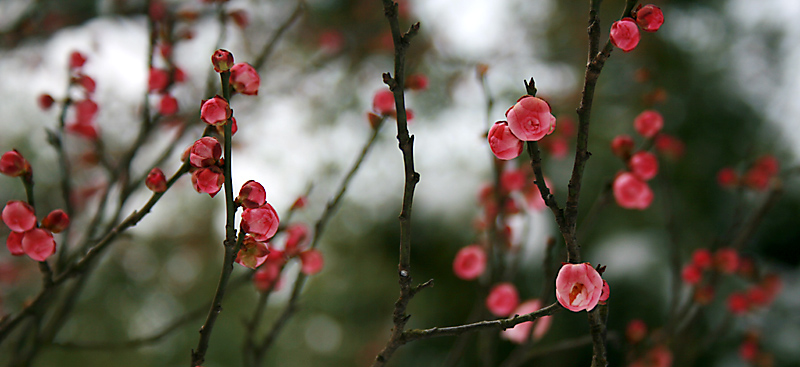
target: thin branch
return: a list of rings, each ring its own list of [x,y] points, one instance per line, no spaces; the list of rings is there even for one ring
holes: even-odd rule
[[[282,22],[276,31],[272,35],[253,63],[252,66],[257,70],[261,69],[270,55],[272,54],[278,42],[289,28],[293,25],[304,11],[306,6],[305,0],[299,0],[294,10],[287,19]]]
[[[197,349],[192,350],[191,357],[191,367],[199,366],[203,364],[215,323],[219,314],[222,310],[221,304],[231,276],[234,261],[245,236],[243,231],[239,232],[238,238],[236,238],[235,219],[236,207],[234,203],[235,198],[233,192],[231,172],[232,130],[232,117],[229,117],[225,124],[224,149],[224,183],[226,210],[225,238],[223,242],[224,246],[224,254],[220,277],[206,320],[201,328]],[[230,71],[224,71],[220,73],[221,86],[223,93],[223,98],[226,102],[230,103],[231,87],[229,82],[230,76]]]
[[[564,308],[559,303],[553,303],[532,313],[521,315],[516,315],[507,319],[489,320],[468,324],[450,327],[436,327],[428,329],[413,329],[403,332],[402,343],[407,343],[412,341],[445,336],[455,336],[475,331],[493,329],[503,330],[514,327],[516,325],[524,322],[533,321],[541,317],[552,315]]]
[[[311,248],[316,248],[329,220],[333,217],[353,178],[360,168],[367,155],[376,141],[385,118],[383,117],[374,128],[372,133],[367,141],[364,145],[359,155],[339,185],[337,192],[327,203],[322,213],[315,223],[313,237],[309,246]],[[285,324],[297,309],[297,303],[301,294],[307,278],[305,274],[300,273],[295,281],[291,295],[286,306],[268,333],[258,347],[254,352],[254,364],[259,365],[263,356],[275,340]],[[258,305],[263,309],[266,305]]]
[[[400,242],[398,271],[400,290],[400,296],[395,303],[393,314],[393,321],[394,327],[390,338],[385,347],[377,356],[372,366],[377,367],[384,366],[397,348],[404,344],[404,329],[410,315],[404,314],[412,296],[410,265],[411,243],[411,219],[414,189],[420,178],[414,167],[413,144],[413,137],[409,134],[407,124],[407,116],[404,99],[405,58],[410,39],[418,32],[420,24],[415,22],[405,34],[401,32],[398,19],[398,4],[391,0],[382,0],[385,15],[389,22],[395,51],[394,66],[394,78],[388,73],[383,74],[383,79],[393,93],[395,102],[397,123],[397,138],[403,155],[405,182],[401,213],[399,217],[400,225]]]
[[[143,217],[149,213],[152,208],[167,191],[160,193],[153,193],[149,201],[141,208],[133,212],[123,221],[107,234],[78,261],[66,269],[55,277],[51,285],[42,289],[36,297],[24,308],[16,315],[5,319],[0,325],[0,342],[2,342],[15,327],[25,318],[31,315],[42,306],[47,303],[56,287],[67,280],[75,276],[83,273],[86,269],[113,241],[119,235],[129,228],[136,225]],[[167,190],[184,174],[189,171],[189,163],[185,162],[181,167],[167,182]]]
[[[152,335],[120,342],[67,342],[53,343],[52,345],[58,347],[68,349],[108,350],[134,349],[156,343],[179,329],[183,326],[203,315],[207,311],[207,306],[196,309],[178,318],[165,326],[158,332]]]

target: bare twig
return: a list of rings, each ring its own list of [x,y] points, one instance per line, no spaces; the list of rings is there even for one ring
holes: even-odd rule
[[[377,356],[372,367],[384,366],[397,348],[404,344],[404,328],[410,316],[405,314],[406,308],[412,296],[410,265],[411,243],[411,219],[414,189],[420,178],[414,167],[413,144],[413,137],[409,134],[407,124],[407,116],[404,99],[405,57],[410,40],[418,32],[420,24],[415,22],[405,34],[401,32],[398,19],[398,4],[391,0],[382,0],[385,14],[390,26],[395,50],[394,69],[394,77],[387,73],[383,74],[384,81],[393,92],[395,101],[399,147],[403,155],[405,182],[401,213],[399,217],[400,225],[400,245],[398,270],[400,290],[400,296],[395,303],[393,314],[394,327],[390,339],[384,348]]]
[[[245,236],[243,231],[239,232],[238,238],[236,238],[235,219],[236,207],[234,203],[235,198],[233,192],[231,172],[232,130],[232,117],[229,117],[225,124],[224,149],[224,183],[226,210],[226,218],[223,262],[219,281],[205,322],[201,328],[197,349],[192,350],[191,357],[191,367],[199,366],[204,362],[214,325],[219,314],[222,310],[221,304],[231,276],[234,261]],[[220,73],[221,86],[224,100],[229,103],[231,94],[230,77],[230,71],[224,71]]]

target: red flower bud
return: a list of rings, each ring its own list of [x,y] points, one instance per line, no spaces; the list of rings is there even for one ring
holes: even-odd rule
[[[739,179],[737,172],[732,168],[728,167],[725,167],[719,170],[716,177],[718,185],[723,188],[731,188],[735,187],[738,183]]]
[[[222,49],[217,49],[212,56],[212,64],[215,71],[219,73],[225,71],[229,71],[234,63],[234,59],[233,55],[229,51]]]
[[[151,67],[150,70],[148,82],[148,91],[153,92],[159,92],[163,91],[167,88],[169,81],[169,74],[166,70]]]
[[[23,233],[15,232],[11,232],[6,240],[6,244],[8,249],[12,255],[16,256],[20,256],[26,253],[25,252],[22,247],[22,243]]]
[[[493,153],[498,159],[505,160],[514,159],[520,155],[524,147],[524,142],[515,136],[512,132],[507,122],[505,121],[498,121],[490,128],[488,135],[488,140],[490,148]]]
[[[627,339],[631,344],[635,344],[643,340],[647,333],[647,326],[642,320],[638,319],[634,319],[629,322],[626,328],[625,334]]]
[[[0,173],[13,177],[18,177],[28,175],[32,172],[30,164],[17,150],[12,150],[3,154],[0,158]]]
[[[394,95],[392,91],[387,89],[383,89],[377,92],[376,92],[373,98],[373,110],[380,115],[384,116],[392,114],[395,110],[395,106]]]
[[[271,205],[266,202],[264,205],[258,208],[250,209],[245,209],[242,214],[241,228],[247,233],[253,235],[256,240],[265,241],[274,236],[277,231],[279,224],[279,218],[277,213]]]
[[[640,37],[639,29],[635,21],[631,18],[624,18],[613,23],[611,28],[610,35],[611,42],[617,47],[626,52],[632,51],[639,43]]]
[[[13,231],[22,233],[32,229],[36,226],[37,222],[34,212],[34,208],[22,201],[9,201],[4,208],[2,212],[2,218],[5,224]]]
[[[641,151],[631,156],[628,165],[632,173],[644,181],[652,179],[658,173],[658,161],[655,155],[645,151]]]
[[[650,205],[653,199],[653,192],[647,184],[634,175],[628,172],[624,172],[615,178],[613,185],[613,191],[617,204],[624,208],[644,210]]]
[[[265,243],[257,241],[251,236],[246,236],[242,244],[235,260],[239,264],[252,269],[258,268],[260,266],[266,261],[270,252]]]
[[[202,168],[212,166],[218,163],[222,154],[222,147],[218,140],[212,137],[202,137],[193,144],[190,150],[189,156],[190,164],[195,167]]]
[[[286,227],[287,237],[285,244],[285,253],[289,256],[294,256],[304,244],[304,243],[308,237],[308,229],[306,225],[301,223],[296,223]]]
[[[152,191],[157,193],[161,193],[167,190],[167,183],[166,178],[162,171],[156,167],[151,170],[147,176],[145,182],[146,187]]]
[[[253,180],[248,180],[241,188],[239,194],[235,201],[245,208],[258,208],[266,203],[266,195],[265,190],[261,184]]]
[[[38,103],[39,107],[43,110],[47,110],[53,105],[55,101],[53,97],[51,95],[44,93],[46,94],[41,94],[38,99]]]
[[[56,244],[51,233],[45,229],[35,228],[24,233],[22,240],[22,248],[28,256],[37,261],[44,261],[56,251]]]
[[[646,110],[639,114],[634,121],[634,129],[645,138],[652,138],[663,128],[664,122],[663,116],[658,112],[654,110]]]
[[[70,220],[68,216],[64,211],[60,209],[56,209],[49,213],[42,221],[42,228],[46,229],[54,233],[60,233],[69,226]]]
[[[84,65],[87,60],[85,56],[81,53],[77,51],[73,51],[70,55],[69,62],[69,66],[70,70],[72,70],[80,68]]]
[[[201,107],[201,119],[205,122],[211,125],[220,125],[225,123],[231,116],[232,112],[227,101],[218,95],[208,100],[204,101]]]
[[[640,5],[635,15],[637,24],[645,31],[650,32],[654,32],[658,30],[664,21],[663,13],[659,7],[651,4],[649,4],[642,6]]]
[[[628,135],[618,135],[612,140],[611,145],[611,149],[614,155],[621,158],[626,161],[628,160],[632,153],[635,144],[632,138]]]
[[[192,184],[195,190],[200,193],[207,193],[213,198],[221,189],[224,182],[224,175],[221,169],[217,166],[211,166],[206,168],[202,168],[192,172],[191,178]]]
[[[301,270],[304,274],[309,275],[313,275],[321,271],[324,265],[324,260],[320,251],[313,249],[302,251],[299,255],[301,263]]]
[[[231,67],[230,83],[237,92],[247,95],[257,95],[260,84],[260,78],[258,72],[250,65],[246,63],[237,63]]]
[[[178,111],[178,102],[176,98],[171,95],[167,94],[161,98],[159,105],[159,112],[161,115],[168,116],[174,114]]]
[[[423,90],[427,89],[428,85],[428,80],[426,76],[422,74],[412,74],[407,77],[405,83],[405,88],[412,90]]]

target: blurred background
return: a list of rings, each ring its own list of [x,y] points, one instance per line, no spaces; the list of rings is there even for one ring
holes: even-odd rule
[[[681,340],[665,340],[674,353],[674,365],[731,366],[800,366],[800,316],[798,162],[800,143],[800,70],[792,60],[800,59],[800,2],[792,0],[654,0],[664,11],[665,23],[657,33],[643,33],[639,46],[627,54],[615,49],[600,78],[596,93],[579,222],[583,260],[608,266],[604,276],[612,288],[608,317],[610,366],[628,365],[639,350],[625,342],[625,327],[633,319],[644,320],[655,339],[667,329],[674,277],[669,260],[676,253],[685,264],[695,249],[725,246],[767,200],[768,190],[721,188],[716,173],[725,166],[743,174],[760,156],[771,155],[779,160],[782,192],[740,252],[754,263],[759,274],[779,274],[783,289],[772,305],[729,318],[726,295],[746,288],[753,281],[732,275],[719,281],[712,303],[699,309]],[[239,126],[232,159],[234,188],[253,178],[265,186],[268,200],[283,218],[296,198],[309,190],[307,207],[294,213],[291,223],[313,224],[373,131],[367,119],[375,93],[385,88],[380,74],[393,70],[393,53],[388,25],[379,0],[308,0],[293,19],[299,3],[290,0],[162,1],[171,26],[171,59],[186,77],[169,88],[179,105],[178,114],[161,120],[132,163],[132,175],[146,174],[167,145],[178,140],[161,167],[168,176],[180,166],[180,153],[202,134],[199,103],[214,94],[210,56],[218,46],[232,51],[237,62],[255,63],[277,33],[281,32],[260,68],[261,86],[257,96],[236,96],[232,103]],[[532,79],[560,122],[575,118],[586,60],[588,1],[522,0],[417,0],[400,2],[402,29],[419,20],[422,26],[408,53],[408,73],[425,75],[428,88],[406,92],[420,180],[414,201],[412,275],[417,283],[433,278],[436,286],[420,293],[409,305],[411,329],[469,323],[484,303],[485,285],[456,278],[451,267],[457,250],[483,239],[475,223],[483,215],[478,192],[493,180],[493,157],[486,142],[486,130],[525,92],[523,80]],[[107,180],[102,162],[117,162],[133,142],[146,104],[154,111],[161,98],[148,90],[148,0],[1,0],[0,9],[0,150],[18,149],[33,165],[38,214],[63,207],[57,152],[48,144],[47,131],[58,127],[59,103],[44,110],[36,102],[44,92],[58,100],[77,98],[75,88],[68,90],[70,53],[77,50],[87,57],[83,72],[96,81],[97,126],[103,151],[82,136],[67,133],[63,141],[70,160],[76,207],[73,229],[88,226]],[[210,301],[218,279],[224,221],[223,198],[197,194],[184,176],[146,218],[117,241],[96,266],[70,318],[51,343],[42,347],[34,366],[168,366],[186,364],[203,316],[190,320],[156,342],[129,348],[84,348],[92,343],[125,341],[152,335]],[[318,245],[326,261],[322,272],[310,278],[296,313],[265,357],[268,366],[368,366],[389,337],[393,304],[399,294],[396,273],[403,174],[393,121],[387,121]],[[638,147],[646,143],[633,130],[633,119],[645,109],[655,109],[665,116],[664,133],[676,139],[659,148],[660,172],[651,183],[656,199],[644,212],[621,209],[603,190],[625,165],[610,152],[610,140],[621,134],[633,135]],[[566,259],[550,211],[511,215],[513,252],[500,259],[519,267],[511,279],[523,300],[541,297],[547,238],[555,237],[554,263]],[[248,281],[228,291],[204,366],[241,366],[243,334],[259,294]],[[421,340],[400,348],[390,366],[487,366],[484,341],[497,335]],[[555,351],[551,346],[589,334],[585,314],[562,311],[554,316],[549,333],[529,347],[541,353],[521,365],[586,366],[591,359],[591,344]],[[40,276],[33,260],[0,252],[0,315],[16,313],[40,288]],[[566,134],[566,152],[546,146],[544,170],[562,204],[572,166],[575,138]],[[263,333],[282,310],[299,266],[290,262],[279,289],[269,300]],[[600,12],[603,40],[624,7],[623,0],[605,0]],[[1,176],[0,202],[23,199],[26,192],[18,180]],[[493,365],[501,365],[518,347],[507,340],[492,340]],[[762,353],[751,363],[742,358],[741,344],[756,334]],[[150,192],[141,187],[121,208],[123,217],[146,202]],[[13,338],[0,345],[0,363],[9,363]],[[59,245],[82,242],[83,231],[74,229],[69,239],[57,238]],[[682,303],[693,298],[692,288],[683,285],[678,293]],[[506,169],[528,165],[525,153]],[[153,67],[166,68],[165,57],[155,55]],[[235,264],[234,276],[244,276],[248,270]],[[104,219],[113,220],[113,204]]]

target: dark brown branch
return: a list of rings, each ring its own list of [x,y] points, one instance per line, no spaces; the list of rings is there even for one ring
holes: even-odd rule
[[[372,367],[384,366],[396,349],[404,343],[404,328],[410,316],[405,313],[408,304],[412,297],[410,265],[411,243],[411,221],[413,198],[415,187],[421,177],[414,169],[413,142],[413,136],[410,136],[407,125],[407,116],[404,99],[405,58],[410,39],[418,32],[420,24],[415,22],[405,34],[401,32],[398,19],[398,4],[391,0],[382,0],[385,15],[388,20],[392,34],[395,53],[394,64],[394,78],[388,73],[383,74],[383,80],[393,92],[395,101],[397,125],[397,137],[403,157],[405,181],[401,212],[399,216],[400,226],[400,242],[398,271],[400,290],[400,295],[394,306],[393,317],[394,327],[390,338],[385,347],[376,357]]]
[[[507,319],[489,320],[468,324],[450,327],[436,327],[428,329],[414,329],[403,332],[403,337],[399,340],[404,344],[412,341],[444,336],[455,336],[475,331],[493,329],[504,330],[513,327],[518,324],[529,321],[533,321],[540,317],[552,315],[564,308],[559,303],[553,303],[532,313],[521,315],[516,315]]]

